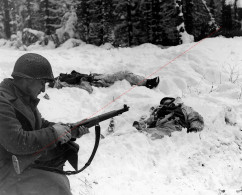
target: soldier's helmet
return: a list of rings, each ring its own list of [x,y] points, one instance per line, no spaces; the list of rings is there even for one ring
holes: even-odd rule
[[[23,55],[16,61],[12,74],[13,78],[14,76],[18,77],[34,79],[43,79],[48,81],[52,81],[55,79],[54,78],[51,66],[48,60],[44,57],[38,54],[34,53],[28,53]]]

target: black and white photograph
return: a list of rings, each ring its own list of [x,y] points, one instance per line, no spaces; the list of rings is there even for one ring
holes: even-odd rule
[[[242,195],[242,0],[0,0],[0,195]]]

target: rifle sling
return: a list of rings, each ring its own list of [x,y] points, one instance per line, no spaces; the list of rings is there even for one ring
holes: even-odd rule
[[[35,168],[47,171],[49,171],[61,174],[68,175],[72,175],[77,174],[81,172],[87,168],[91,163],[95,155],[99,145],[100,138],[101,132],[100,134],[101,130],[101,129],[99,125],[96,125],[95,128],[95,143],[91,156],[90,156],[88,161],[87,162],[82,168],[77,171],[65,171],[58,169],[54,167],[40,166],[33,167]]]

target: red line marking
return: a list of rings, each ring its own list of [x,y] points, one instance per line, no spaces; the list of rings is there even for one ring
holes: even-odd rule
[[[203,39],[199,41],[195,44],[177,56],[164,65],[162,66],[158,69],[152,73],[136,85],[135,85],[126,91],[121,94],[116,98],[112,101],[108,103],[93,114],[81,122],[80,123],[69,130],[70,132],[74,129],[82,124],[87,120],[91,118],[101,111],[108,107],[110,105],[117,100],[121,98],[121,97],[129,92],[135,88],[140,84],[149,78],[153,75],[160,71],[167,66],[173,62],[177,59],[182,56],[195,47],[199,44],[206,39],[210,37],[221,29],[223,27],[219,27],[216,31],[213,32]],[[43,151],[46,148],[53,144],[66,134],[67,133],[64,133],[56,139],[52,141],[52,142],[41,149],[34,154],[32,155],[36,155]]]

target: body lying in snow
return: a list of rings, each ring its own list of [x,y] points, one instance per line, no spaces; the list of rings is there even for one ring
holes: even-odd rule
[[[151,138],[155,139],[162,138],[166,135],[170,137],[172,132],[177,131],[181,131],[182,128],[186,128],[188,133],[191,132],[198,132],[203,130],[204,126],[204,121],[202,116],[197,112],[193,110],[193,108],[186,106],[181,100],[181,98],[176,98],[166,97],[161,100],[160,105],[155,108],[153,106],[150,110],[150,117],[142,116],[139,121],[134,121],[133,126],[138,130],[142,132],[146,132],[151,135]]]
[[[65,87],[76,87],[81,88],[88,91],[90,93],[94,92],[92,86],[99,87],[108,87],[112,85],[117,81],[126,80],[132,85],[145,86],[151,89],[156,87],[159,83],[159,77],[156,77],[152,79],[146,79],[145,77],[138,75],[132,73],[128,71],[121,71],[111,74],[100,74],[94,73],[89,75],[80,73],[73,70],[70,74],[62,74],[62,73],[57,77],[55,78],[55,82],[48,86],[52,87],[60,89],[60,88]]]

